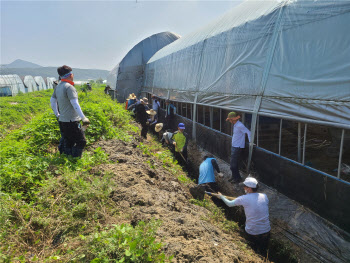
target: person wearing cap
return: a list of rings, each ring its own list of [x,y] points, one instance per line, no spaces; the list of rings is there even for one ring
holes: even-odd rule
[[[246,218],[245,229],[248,239],[251,244],[252,248],[259,253],[266,256],[270,234],[271,226],[270,228],[269,213],[269,202],[268,198],[265,194],[261,193],[257,193],[258,187],[258,182],[255,178],[251,177],[247,177],[243,183],[245,194],[231,201],[227,199],[219,192],[220,198],[228,207],[237,206],[243,206]]]
[[[60,130],[64,138],[64,146],[62,150],[66,155],[70,155],[74,157],[81,157],[83,150],[86,145],[86,141],[84,132],[80,124],[81,119],[85,126],[90,124],[90,120],[84,116],[78,101],[78,95],[73,83],[74,75],[71,67],[65,65],[56,69],[61,78],[60,82],[55,89],[50,100],[51,104],[51,107],[59,121]]]
[[[223,174],[221,173],[218,165],[215,158],[211,156],[207,155],[203,158],[203,162],[200,164],[199,171],[198,185],[200,185],[204,187],[205,191],[212,192],[218,192],[218,186],[215,179],[214,169],[218,172],[218,176],[223,177]]]
[[[173,144],[175,148],[175,157],[180,163],[187,162],[187,149],[188,139],[187,133],[184,132],[185,128],[185,127],[184,123],[179,123],[178,126],[178,130],[175,132],[174,133],[171,139]]]
[[[171,100],[166,100],[166,108],[165,117],[166,129],[170,129],[171,128],[171,124],[173,120],[176,113],[176,107],[169,101]]]
[[[135,106],[135,110],[136,116],[137,121],[141,124],[142,128],[141,132],[141,136],[146,139],[147,137],[148,128],[147,123],[147,118],[148,118],[146,110],[146,106],[148,103],[148,99],[146,98],[144,98],[140,100],[140,103]]]
[[[251,142],[251,133],[239,120],[241,116],[240,113],[232,112],[230,112],[227,117],[226,121],[229,121],[232,125],[233,123],[233,133],[231,147],[231,151],[230,168],[232,172],[232,176],[229,181],[233,181],[235,183],[239,183],[242,179],[239,172],[239,160],[241,153],[242,149],[245,148],[245,133],[246,135],[247,133],[249,142]]]

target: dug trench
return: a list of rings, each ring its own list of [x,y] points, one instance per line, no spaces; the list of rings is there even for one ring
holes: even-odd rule
[[[195,184],[194,179],[198,178],[198,167],[203,153],[192,144],[189,150],[190,162],[186,169],[173,171],[156,155],[169,150],[161,145],[154,136],[148,135],[147,140],[142,140],[138,135],[134,135],[133,141],[127,142],[116,140],[100,141],[94,144],[91,148],[100,148],[108,154],[110,163],[96,166],[90,171],[97,176],[101,176],[112,173],[117,186],[109,196],[118,206],[120,210],[118,218],[114,218],[114,222],[129,223],[134,226],[140,221],[149,221],[153,219],[160,219],[162,223],[157,232],[157,239],[162,241],[164,245],[163,250],[168,255],[174,255],[173,262],[267,262],[271,261],[278,262],[314,262],[306,258],[300,260],[294,250],[287,248],[283,243],[274,241],[274,245],[270,246],[269,259],[264,258],[254,252],[249,246],[244,238],[244,214],[241,208],[225,208],[219,200],[214,202],[208,197],[201,201],[194,200],[189,191]],[[186,179],[188,175],[192,180]]]

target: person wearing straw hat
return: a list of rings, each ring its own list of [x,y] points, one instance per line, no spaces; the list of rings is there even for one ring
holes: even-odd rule
[[[129,94],[129,96],[126,100],[126,105],[125,109],[129,109],[129,107],[135,103],[136,103],[136,98],[137,98],[135,94],[134,93],[130,93],[132,94]]]
[[[137,121],[141,124],[142,128],[141,132],[141,136],[146,139],[147,137],[148,128],[147,123],[147,116],[146,107],[148,103],[148,99],[146,98],[142,98],[144,99],[141,99],[139,104],[135,106],[136,117]]]
[[[155,129],[154,129],[157,134],[158,132],[159,139],[160,139],[162,135],[161,132],[161,131],[163,127],[163,123],[158,123],[155,125]]]
[[[151,109],[147,111],[146,110],[147,114],[151,117],[149,119],[148,117],[147,123],[149,126],[151,130],[152,131],[153,131],[155,126],[158,121],[158,117],[156,116],[158,116],[156,111],[152,109]]]
[[[187,162],[187,151],[188,137],[187,133],[184,132],[185,128],[185,127],[184,123],[179,123],[178,126],[178,131],[174,132],[174,133],[171,139],[173,144],[175,148],[175,158],[180,162],[178,163],[182,163],[186,164]]]
[[[218,197],[229,207],[238,206],[243,206],[246,218],[245,227],[245,231],[248,239],[251,244],[252,248],[259,253],[266,256],[267,252],[268,244],[270,237],[270,232],[271,228],[269,218],[269,202],[268,198],[265,194],[261,193],[257,193],[258,187],[258,182],[255,178],[251,177],[247,177],[243,183],[245,195],[240,196],[233,200],[229,200],[223,196],[220,192]]]
[[[233,133],[231,147],[231,151],[230,168],[232,172],[232,176],[229,181],[234,182],[232,183],[237,183],[241,182],[242,179],[239,172],[239,161],[242,149],[245,148],[245,133],[246,135],[247,133],[249,142],[251,142],[251,133],[239,120],[242,114],[234,112],[230,112],[227,117],[226,121],[229,121],[232,125],[233,123]]]

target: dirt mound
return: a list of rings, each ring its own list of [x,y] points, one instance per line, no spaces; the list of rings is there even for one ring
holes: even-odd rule
[[[156,158],[143,153],[136,141],[128,143],[115,140],[97,142],[93,147],[100,147],[109,154],[110,163],[100,165],[91,172],[97,174],[113,173],[118,186],[110,196],[120,207],[120,221],[136,225],[139,220],[147,221],[153,218],[162,220],[162,224],[157,233],[159,240],[163,240],[165,253],[174,256],[173,262],[260,262],[264,261],[248,247],[246,247],[245,241],[240,235],[238,229],[236,235],[228,234],[207,220],[210,211],[203,207],[195,205],[190,202],[191,196],[189,192],[189,186],[184,186],[177,178],[164,168],[160,160]],[[149,141],[144,141],[143,144],[149,144]]]

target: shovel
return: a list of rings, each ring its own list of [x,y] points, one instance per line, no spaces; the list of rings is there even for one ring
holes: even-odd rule
[[[205,193],[209,195],[209,196],[213,196],[219,199],[220,199],[220,196],[222,195],[218,194],[214,193],[205,191]],[[236,197],[232,197],[226,196],[223,195],[225,198],[231,201],[236,199]]]

